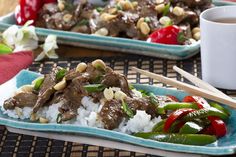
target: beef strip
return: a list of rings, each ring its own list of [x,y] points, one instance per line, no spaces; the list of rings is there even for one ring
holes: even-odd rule
[[[83,74],[83,76],[88,78],[89,83],[100,83],[102,79],[104,74],[105,74],[105,71],[102,69],[98,69],[92,66],[92,64],[88,63],[90,64],[87,64],[86,72]]]
[[[85,4],[80,3],[74,4],[72,2],[68,1],[66,1],[65,8],[62,10],[59,9],[57,4],[52,3],[46,4],[44,5],[42,9],[39,13],[39,17],[36,23],[36,26],[40,27],[44,27],[52,29],[65,30],[70,30],[77,24],[79,15],[80,15]]]
[[[68,102],[65,104],[69,110],[73,110],[75,111],[79,108],[81,104],[81,100],[83,97],[83,96],[87,95],[86,91],[84,90],[83,85],[87,83],[87,79],[83,77],[79,77],[77,78],[72,80],[72,81],[64,91],[64,99]]]
[[[118,100],[112,99],[114,100],[106,101],[99,114],[104,125],[104,128],[107,129],[111,130],[117,128],[121,122],[124,116],[123,110],[122,110],[121,106],[121,102],[118,101]]]
[[[120,89],[130,97],[132,97],[132,91],[130,90],[128,82],[125,76],[120,74],[113,71],[111,71],[107,73],[104,77],[101,83],[109,87],[117,87],[122,88]]]
[[[63,90],[59,90],[61,91],[57,91],[52,95],[54,96],[50,96],[53,98],[49,100],[46,104],[46,106],[50,106],[51,105],[56,104],[64,100],[63,94]]]
[[[145,112],[149,114],[153,117],[152,118],[157,116],[157,105],[151,103],[148,97],[144,98],[128,98],[127,97],[126,102],[130,108],[135,114],[136,112],[136,110],[142,110],[147,111]]]
[[[81,101],[83,97],[88,95],[86,91],[83,87],[84,85],[88,83],[88,78],[83,76],[79,76],[75,78],[74,78],[68,86],[64,89],[63,96],[63,100],[64,104],[59,108],[59,110],[62,114],[62,121],[68,120],[76,117],[77,113],[77,109],[80,107],[81,103]]]
[[[34,107],[33,108],[33,112],[35,112],[36,113],[39,109],[41,107],[45,104],[46,104],[46,103],[55,92],[55,89],[53,88],[56,84],[56,76],[57,70],[56,70],[49,74],[46,74],[43,82],[39,91],[38,98],[36,103]]]
[[[35,104],[37,100],[37,95],[30,92],[26,92],[28,93],[20,93],[11,98],[8,99],[4,101],[3,107],[7,110],[7,109],[11,110],[15,108],[16,107],[22,108],[25,107],[33,107]]]
[[[69,81],[70,81],[77,77],[81,76],[81,73],[77,71],[75,70],[77,69],[71,69],[70,72],[69,70],[65,76],[66,80]]]

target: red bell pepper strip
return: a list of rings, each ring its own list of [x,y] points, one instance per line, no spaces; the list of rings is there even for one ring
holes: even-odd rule
[[[200,109],[205,108],[209,108],[210,106],[207,101],[203,98],[198,96],[186,96],[183,100],[183,102],[193,102],[197,103],[197,104],[199,108]]]
[[[172,101],[177,102],[179,102],[178,98],[172,95],[167,95],[167,97],[169,97]]]
[[[221,137],[225,135],[227,132],[227,128],[225,123],[224,122],[224,121],[217,117],[211,116],[208,117],[208,118],[211,122],[211,123],[210,127],[206,129],[206,131],[217,136],[217,137]],[[197,96],[187,96],[182,100],[185,102],[195,102],[197,103],[199,108],[201,109],[203,108],[207,108],[209,105],[205,99]]]
[[[41,9],[44,4],[50,3],[54,3],[57,1],[55,0],[20,0],[19,3],[20,4],[16,7],[15,14],[15,18],[18,25],[24,25],[27,21],[32,20],[35,22],[37,18],[39,10]]]
[[[33,20],[34,22],[37,18],[37,15],[39,10],[42,6],[43,4],[41,0],[20,0],[19,2],[19,6],[17,6],[15,12],[15,16],[17,24],[22,25],[23,25],[29,20]]]
[[[170,115],[167,119],[164,126],[164,132],[168,132],[172,124],[177,120],[189,113],[195,111],[194,109],[180,109],[178,110],[177,110],[170,114]]]
[[[207,118],[211,121],[211,125],[214,130],[214,132],[217,137],[221,137],[226,135],[227,131],[227,128],[225,123],[224,122],[224,121],[217,117],[210,116]]]
[[[181,30],[178,26],[172,25],[170,26],[169,26],[159,29],[155,31],[151,34],[150,35],[147,40],[149,42],[159,43],[164,44],[179,45],[181,43],[178,40],[179,36],[181,32]]]

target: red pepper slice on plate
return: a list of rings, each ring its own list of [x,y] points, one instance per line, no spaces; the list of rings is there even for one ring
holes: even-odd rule
[[[175,25],[170,25],[172,26],[169,26],[159,29],[155,31],[151,34],[150,35],[147,40],[149,42],[159,43],[164,44],[179,45],[183,43],[184,42],[180,40],[184,39],[181,37],[184,37],[182,33],[182,31],[179,27]]]
[[[227,128],[225,123],[224,122],[224,121],[217,117],[210,116],[207,118],[211,121],[211,125],[214,130],[214,132],[217,137],[221,137],[226,135],[227,131]]]
[[[205,108],[209,108],[210,106],[207,101],[203,98],[198,96],[186,96],[183,100],[183,102],[193,102],[197,103],[197,104],[199,108],[200,109]]]
[[[210,128],[209,126],[206,130],[205,128],[205,132],[207,132],[207,133],[216,135],[217,137],[221,137],[225,135],[227,132],[227,128],[225,123],[224,122],[224,121],[217,117],[211,116],[208,117],[208,118],[211,122]],[[183,100],[183,102],[196,102],[198,106],[200,109],[205,108],[209,106],[208,102],[203,98],[196,96],[186,96]]]
[[[185,109],[180,109],[175,111],[171,113],[169,117],[167,119],[164,126],[164,132],[168,132],[172,124],[177,120],[189,113],[194,111],[196,110],[187,108]]]
[[[19,3],[20,4],[16,7],[15,14],[15,18],[18,25],[24,25],[27,21],[32,20],[35,22],[35,21],[37,18],[38,13],[40,9],[41,9],[44,4],[50,3],[54,3],[57,1],[55,0],[20,0]]]
[[[19,3],[19,4],[16,8],[15,12],[15,16],[17,24],[22,25],[23,25],[29,20],[33,20],[34,22],[37,18],[37,14],[39,10],[42,6],[43,4],[42,0],[20,0]]]
[[[175,102],[179,102],[178,98],[172,95],[167,95],[167,97],[168,97]]]

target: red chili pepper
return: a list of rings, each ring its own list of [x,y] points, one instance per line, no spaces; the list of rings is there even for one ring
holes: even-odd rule
[[[15,14],[15,18],[18,25],[24,25],[27,21],[32,20],[35,22],[35,21],[37,18],[38,13],[40,9],[41,9],[44,4],[51,3],[55,3],[58,1],[54,0],[20,0],[19,3],[20,4],[16,7]]]
[[[183,102],[193,102],[197,103],[197,104],[199,108],[200,109],[205,108],[209,108],[210,106],[207,101],[203,98],[198,96],[186,96],[183,100]]]
[[[172,95],[167,95],[167,97],[169,97],[172,101],[177,102],[179,102],[178,98]]]
[[[19,3],[19,7],[18,5],[15,11],[15,16],[17,24],[22,25],[23,25],[29,20],[33,20],[34,22],[37,18],[37,14],[39,10],[42,6],[43,4],[41,0],[20,0]]]
[[[167,119],[164,125],[164,132],[168,132],[168,131],[173,123],[177,120],[189,113],[195,111],[194,109],[181,109],[177,110],[170,114],[170,115]]]
[[[225,135],[227,133],[227,129],[226,125],[223,120],[222,120],[217,117],[210,116],[207,118],[211,121],[211,125],[207,128],[206,127],[205,132],[209,134],[213,134],[217,136],[217,137],[221,137]],[[196,102],[199,108],[200,109],[204,108],[209,107],[209,105],[207,101],[203,98],[196,96],[186,96],[183,100],[183,102]]]
[[[181,30],[178,26],[172,25],[173,26],[168,26],[164,28],[159,29],[155,31],[151,34],[147,40],[149,42],[159,43],[163,44],[167,44],[178,45],[182,43],[178,40],[181,38],[179,38],[181,34]]]
[[[211,125],[214,129],[215,134],[217,137],[221,137],[226,135],[227,131],[227,129],[226,125],[223,120],[222,120],[217,117],[210,116],[207,118],[211,121]]]

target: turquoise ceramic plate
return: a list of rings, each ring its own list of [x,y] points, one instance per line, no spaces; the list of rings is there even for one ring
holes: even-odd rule
[[[77,133],[81,135],[94,137],[94,136],[110,140],[118,141],[126,143],[133,144],[145,147],[160,149],[170,151],[189,153],[205,154],[214,155],[221,155],[232,154],[236,153],[236,129],[235,125],[236,119],[236,110],[231,110],[232,114],[227,124],[228,128],[228,134],[224,137],[219,139],[216,143],[204,146],[192,146],[177,144],[173,144],[153,141],[139,138],[129,135],[117,132],[108,130],[89,127],[82,127],[77,125],[63,124],[47,124],[33,123],[28,121],[24,121],[10,118],[0,112],[0,124],[15,128],[30,130],[48,132],[73,133]],[[1,98],[0,99],[0,105],[7,98],[18,88],[23,85],[28,84],[37,77],[40,75],[33,72],[25,71],[21,71],[16,77],[1,86],[0,87]],[[144,85],[135,85],[136,88],[141,89],[152,92],[159,95],[173,95],[180,99],[187,95],[185,92],[163,88],[159,88],[154,86]]]
[[[129,39],[113,37],[107,37],[90,35],[86,34],[76,33],[65,31],[53,30],[49,29],[37,28],[36,30],[38,35],[43,39],[49,34],[53,34],[57,35],[59,43],[70,45],[85,47],[89,48],[98,49],[109,50],[136,54],[150,56],[165,58],[178,60],[188,58],[198,53],[200,46],[200,42],[190,45],[183,46],[181,45],[172,45],[158,44],[150,43],[143,41]],[[8,16],[0,18],[0,31],[2,31],[9,27],[10,25],[15,24],[15,20],[13,14],[6,15]]]
[[[218,6],[229,5],[236,5],[236,1],[234,2],[229,1],[231,0],[213,0],[213,3]]]

